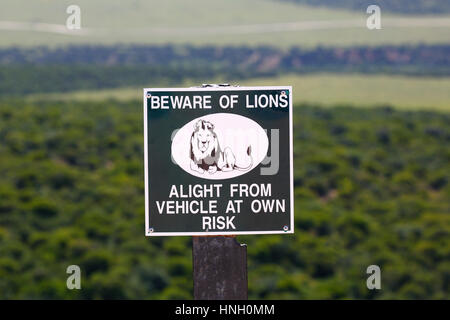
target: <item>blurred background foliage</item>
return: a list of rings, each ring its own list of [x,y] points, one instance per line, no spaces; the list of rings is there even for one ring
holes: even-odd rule
[[[144,204],[142,87],[197,86],[202,83],[229,83],[243,85],[293,85],[294,133],[295,235],[239,236],[239,241],[248,244],[249,298],[270,299],[450,299],[450,1],[436,0],[195,0],[130,0],[79,0],[82,32],[76,33],[66,30],[67,8],[73,0],[2,0],[0,14],[0,299],[192,299],[192,272],[191,239],[187,237],[145,238],[144,233]],[[76,263],[82,270],[81,290],[66,289],[66,267]],[[373,264],[381,266],[381,290],[366,289],[366,268]],[[366,28],[367,5],[378,4],[381,10],[381,30],[370,30]]]
[[[295,223],[296,233],[292,235],[243,236],[238,239],[248,244],[249,298],[281,299],[398,298],[414,299],[425,298],[449,299],[450,229],[449,204],[450,116],[445,113],[418,111],[398,111],[388,106],[370,109],[341,106],[327,109],[312,105],[296,105],[294,113]],[[25,102],[19,98],[0,103],[0,253],[0,297],[4,299],[29,298],[59,299],[64,298],[99,299],[187,299],[192,298],[192,273],[191,238],[185,237],[145,238],[143,227],[144,216],[143,145],[142,110],[140,101],[120,102],[111,100],[100,102]],[[66,266],[78,264],[82,270],[82,291],[65,289]],[[366,267],[372,264],[380,265],[382,272],[382,291],[371,291],[366,288]]]

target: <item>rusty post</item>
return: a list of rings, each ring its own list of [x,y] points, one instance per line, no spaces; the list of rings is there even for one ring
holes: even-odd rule
[[[246,300],[248,296],[247,267],[247,248],[245,244],[240,244],[234,236],[202,236],[200,237],[193,237],[193,270],[194,292],[194,299],[199,300]]]

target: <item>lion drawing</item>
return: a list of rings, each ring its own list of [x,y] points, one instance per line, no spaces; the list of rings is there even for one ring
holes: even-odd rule
[[[222,150],[220,146],[216,133],[214,131],[214,125],[210,122],[203,120],[199,120],[195,125],[190,141],[190,166],[192,170],[202,174],[206,171],[213,174],[219,171],[225,172],[234,170],[247,171],[252,167],[253,162],[251,154],[251,147],[247,147],[247,154],[250,159],[250,164],[245,167],[238,166],[236,163],[236,158],[231,149],[227,147]]]

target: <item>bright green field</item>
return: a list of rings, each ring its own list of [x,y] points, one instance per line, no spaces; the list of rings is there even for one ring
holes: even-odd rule
[[[233,84],[253,86],[264,85],[292,85],[294,90],[294,102],[312,102],[326,105],[349,104],[359,106],[390,105],[405,109],[434,109],[444,111],[450,111],[450,78],[439,78],[407,77],[378,75],[372,76],[358,75],[316,74],[303,76],[295,75],[290,75],[274,78],[260,78],[237,82],[233,81],[226,81]],[[68,100],[97,100],[112,99],[125,100],[142,98],[142,90],[138,88],[121,88],[96,91],[94,92],[84,91],[62,94],[31,95],[29,98],[33,100],[44,98]],[[194,86],[200,83],[188,82],[179,86]],[[155,86],[162,86],[149,84],[148,87]],[[214,82],[226,82],[218,80]]]
[[[108,0],[79,0],[75,2],[71,0],[3,0],[0,6],[0,46],[21,45],[58,45],[82,43],[104,44],[121,43],[175,43],[235,45],[257,45],[261,44],[288,47],[294,45],[310,46],[323,45],[343,46],[359,44],[364,45],[372,45],[410,43],[450,43],[450,15],[417,17],[382,14],[382,30],[369,31],[366,27],[367,14],[363,11],[359,12],[297,5],[291,3],[268,0],[204,0],[188,1],[182,0],[160,1],[136,0],[130,1]],[[81,16],[82,34],[68,34],[64,26],[67,18],[66,7],[75,3],[81,7]]]

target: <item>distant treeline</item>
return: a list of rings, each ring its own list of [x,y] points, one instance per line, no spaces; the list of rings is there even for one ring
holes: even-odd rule
[[[450,45],[443,45],[416,45],[338,48],[320,47],[313,49],[303,49],[296,47],[286,51],[270,47],[251,47],[181,46],[165,45],[161,46],[149,45],[85,46],[71,46],[53,49],[45,47],[0,49],[0,65],[25,64],[51,65],[84,64],[108,66],[125,65],[203,65],[215,65],[243,69],[259,71],[264,70],[275,70],[281,68],[295,70],[329,68],[356,70],[360,68],[388,67],[393,68],[400,68],[406,66],[421,66],[424,72],[435,67],[446,69],[450,69]]]
[[[446,76],[450,75],[450,45],[387,46],[377,47],[329,48],[320,47],[308,50],[296,48],[285,51],[270,47],[226,47],[163,46],[121,45],[119,46],[75,46],[53,49],[42,47],[28,49],[20,48],[0,49],[0,95],[11,95],[42,92],[61,92],[83,89],[95,89],[142,85],[152,83],[176,84],[188,79],[197,79],[201,81],[218,79],[242,79],[291,73],[331,72],[344,73],[380,73],[409,75]]]
[[[302,4],[327,7],[348,9],[365,11],[369,5],[376,5],[380,6],[381,10],[398,13],[407,14],[441,14],[450,12],[450,0],[369,0],[279,0],[282,1],[287,1]]]

